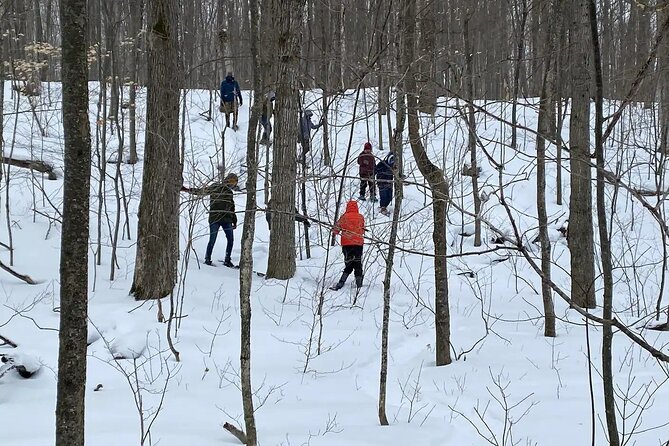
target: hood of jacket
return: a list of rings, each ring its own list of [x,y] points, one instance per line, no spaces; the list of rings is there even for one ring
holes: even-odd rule
[[[357,213],[359,212],[358,205],[357,201],[353,200],[349,200],[346,206],[346,212],[349,213]]]

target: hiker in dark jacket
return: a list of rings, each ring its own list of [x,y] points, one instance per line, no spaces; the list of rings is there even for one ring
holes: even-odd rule
[[[238,128],[237,124],[238,118],[238,107],[243,105],[242,97],[239,85],[231,72],[228,72],[225,80],[221,83],[220,90],[221,101],[220,112],[225,113],[226,127],[230,127],[230,113],[233,113],[233,124],[232,128],[236,131]]]
[[[295,216],[294,218],[296,222],[303,223],[306,227],[310,227],[310,223],[308,217],[301,215],[295,207]],[[272,199],[270,199],[266,206],[266,219],[268,226],[271,232],[272,204]]]
[[[376,165],[374,170],[379,191],[380,207],[380,212],[385,215],[389,215],[387,208],[392,200],[393,190],[393,180],[394,176],[393,171],[395,162],[394,161],[394,156],[391,152],[381,161]]]
[[[225,177],[224,182],[218,182],[202,188],[190,188],[182,187],[181,190],[197,196],[210,195],[209,222],[210,234],[205,256],[205,265],[212,265],[211,255],[216,241],[219,228],[223,229],[227,240],[226,253],[224,263],[225,266],[234,267],[231,258],[231,254],[234,241],[233,231],[237,225],[237,217],[235,213],[235,206],[233,196],[233,189],[237,187],[238,179],[237,174],[231,173]]]
[[[269,146],[270,144],[270,138],[272,130],[270,119],[273,115],[274,103],[276,96],[274,91],[270,91],[265,97],[263,101],[261,114],[260,123],[263,129],[262,137],[259,144]]]
[[[317,124],[315,124],[310,120],[314,113],[310,110],[305,110],[303,114],[300,119],[300,126],[299,141],[302,147],[302,156],[304,157],[310,149],[311,139],[311,130],[318,130],[323,123],[323,119]]]
[[[362,152],[358,157],[357,162],[359,166],[359,176],[361,181],[360,188],[360,200],[366,200],[366,193],[367,187],[369,187],[370,197],[370,201],[376,201],[374,178],[375,162],[376,164],[375,158],[372,152],[372,146],[370,142],[366,142]]]

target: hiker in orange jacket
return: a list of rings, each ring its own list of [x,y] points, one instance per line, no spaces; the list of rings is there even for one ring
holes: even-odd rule
[[[357,201],[351,200],[347,204],[345,212],[335,224],[332,230],[334,235],[341,234],[341,243],[344,256],[345,268],[338,283],[331,287],[332,290],[338,290],[342,288],[351,272],[354,272],[357,290],[362,286],[363,277],[362,264],[362,258],[364,239],[365,224],[364,217],[359,213]]]

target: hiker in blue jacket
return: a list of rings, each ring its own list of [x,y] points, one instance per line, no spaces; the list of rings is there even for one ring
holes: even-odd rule
[[[233,113],[233,123],[232,127],[235,132],[238,128],[237,124],[238,118],[238,107],[243,105],[243,102],[240,88],[238,83],[233,76],[232,72],[228,72],[225,80],[221,83],[220,90],[221,101],[220,112],[225,113],[226,127],[230,127],[230,113]]]
[[[379,191],[379,198],[380,212],[385,215],[389,215],[388,206],[392,200],[393,191],[394,171],[393,173],[395,162],[393,153],[389,153],[386,157],[375,166],[374,171]]]

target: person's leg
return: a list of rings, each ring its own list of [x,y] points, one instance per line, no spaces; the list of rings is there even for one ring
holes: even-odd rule
[[[390,189],[386,187],[384,187],[379,189],[379,197],[380,201],[379,204],[381,208],[386,208],[390,202]]]
[[[356,286],[358,288],[362,287],[363,279],[363,271],[362,260],[363,246],[356,246],[355,252],[354,271]]]
[[[373,201],[377,200],[376,199],[376,187],[373,176],[368,177],[368,182],[370,193],[370,199]]]
[[[212,253],[217,237],[218,230],[220,225],[217,221],[209,225],[210,230],[209,241],[206,249],[205,258],[205,263],[211,264],[211,257]]]
[[[339,279],[338,283],[331,287],[331,289],[336,290],[341,289],[344,285],[348,277],[353,270],[353,265],[351,261],[351,257],[350,252],[351,250],[349,246],[342,246],[342,251],[344,255],[345,268],[340,279]]]
[[[233,227],[232,223],[223,223],[222,226],[227,240],[225,261],[231,261],[231,254],[233,246],[234,240],[234,236]]]
[[[360,181],[361,179],[360,188],[360,196],[363,200],[364,199],[366,195],[366,191],[368,184],[367,178],[366,178],[363,176],[361,176]]]
[[[269,120],[268,120],[266,115],[262,115],[261,118],[260,122],[263,129],[262,138],[261,136],[261,141],[268,141],[269,137],[268,133],[269,133],[268,129],[269,125]]]
[[[238,116],[238,105],[236,101],[236,99],[233,103],[233,128],[235,129],[237,128]]]

